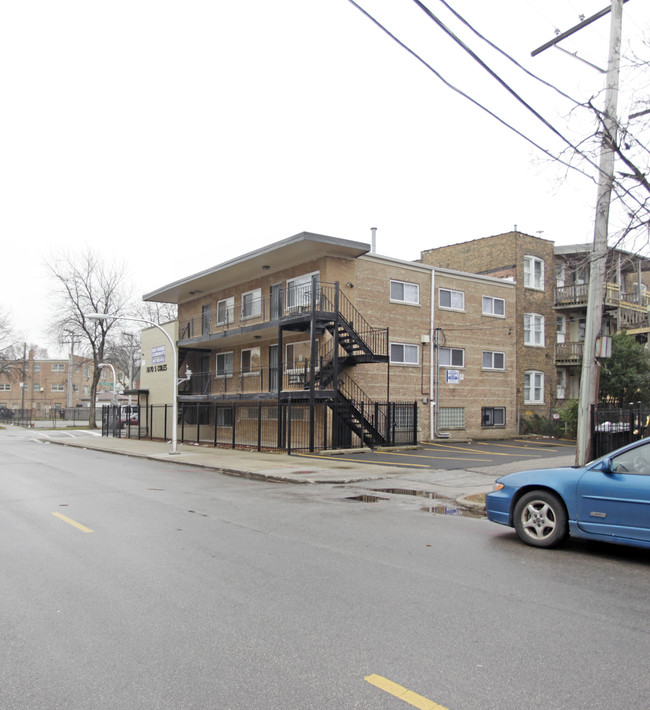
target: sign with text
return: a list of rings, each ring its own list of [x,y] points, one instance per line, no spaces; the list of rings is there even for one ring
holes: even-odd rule
[[[152,360],[151,358],[152,365],[157,365],[165,363],[165,354],[166,346],[162,345],[161,346],[153,347],[152,350]]]

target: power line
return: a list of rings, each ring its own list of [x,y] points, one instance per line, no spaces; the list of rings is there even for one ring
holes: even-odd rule
[[[417,53],[398,38],[386,27],[354,0],[347,0],[353,5],[395,42],[420,62],[449,88],[460,95],[485,112],[500,123],[553,160],[558,162],[568,168],[576,171],[594,182],[594,177],[574,165],[565,161],[544,148],[475,99],[454,85],[446,79],[432,66]]]

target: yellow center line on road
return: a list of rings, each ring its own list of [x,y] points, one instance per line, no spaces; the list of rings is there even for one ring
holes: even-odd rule
[[[447,710],[446,708],[422,696],[415,693],[400,685],[381,676],[374,674],[363,677],[367,682],[420,710]]]
[[[443,455],[437,456],[422,454],[417,454],[393,452],[381,452],[385,455],[410,457],[411,458],[424,458],[428,460],[444,459],[457,460],[464,460],[480,462],[488,462],[492,459],[470,458],[456,457],[452,455],[448,456]],[[480,454],[485,452],[476,452]]]
[[[53,512],[52,515],[75,527],[83,532],[88,533],[93,533],[94,531],[87,527],[79,523],[68,517],[57,512]]]

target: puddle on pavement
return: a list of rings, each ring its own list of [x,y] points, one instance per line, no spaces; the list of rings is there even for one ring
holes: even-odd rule
[[[344,501],[351,501],[371,503],[390,500],[388,498],[363,494],[365,495],[361,495],[343,498]]]
[[[404,495],[425,498],[432,502],[419,508],[420,512],[421,511],[439,515],[451,515],[476,518],[484,518],[485,516],[482,511],[460,506],[455,500],[447,498],[441,497],[434,491],[428,491],[413,489],[387,488],[383,489],[374,489],[376,493],[381,493],[397,495]],[[388,500],[390,499],[376,495],[364,494],[345,498],[342,500],[371,503]]]

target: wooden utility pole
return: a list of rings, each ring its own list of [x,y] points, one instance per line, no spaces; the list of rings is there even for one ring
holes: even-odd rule
[[[533,56],[611,11],[610,37],[604,113],[599,166],[599,177],[593,243],[590,259],[590,269],[587,312],[578,408],[578,425],[576,455],[576,465],[585,465],[591,453],[591,405],[597,403],[598,391],[598,364],[596,360],[596,341],[601,331],[606,275],[606,266],[608,246],[608,221],[614,175],[615,152],[613,148],[617,137],[617,107],[623,6],[624,0],[612,0],[611,6],[533,52]]]
[[[622,21],[623,0],[612,0],[610,39],[603,127],[601,142],[598,186],[593,245],[591,256],[586,324],[578,407],[578,425],[576,451],[576,465],[583,465],[589,460],[591,453],[591,405],[596,404],[598,397],[598,364],[595,354],[596,341],[601,332],[606,275],[608,244],[608,224],[612,189],[614,177],[615,156],[614,147],[617,137],[617,109]]]

